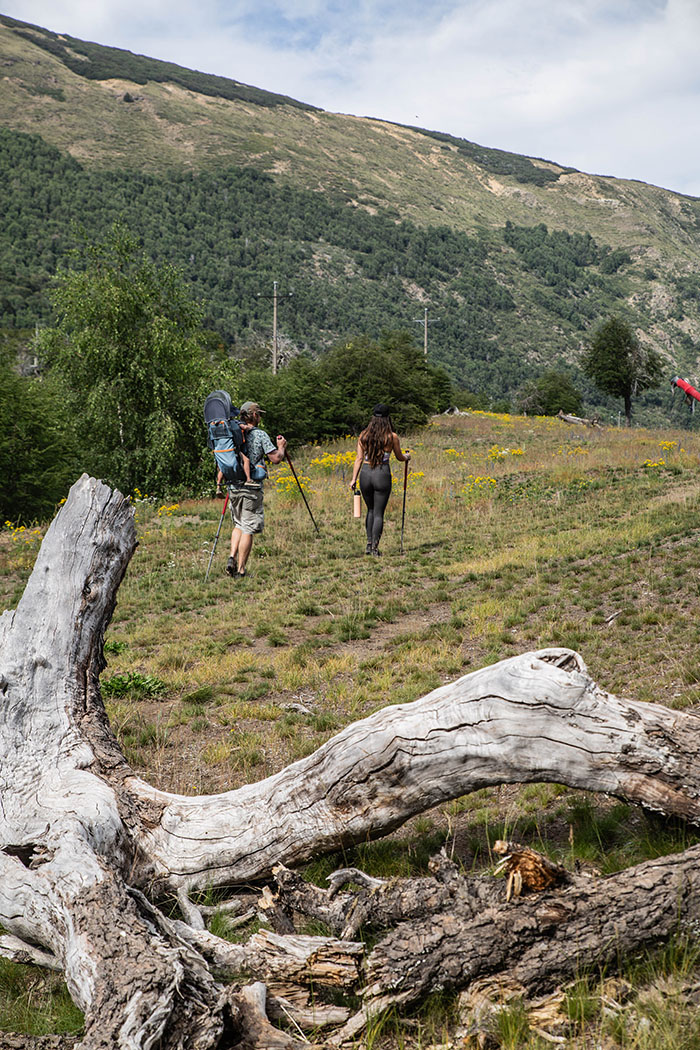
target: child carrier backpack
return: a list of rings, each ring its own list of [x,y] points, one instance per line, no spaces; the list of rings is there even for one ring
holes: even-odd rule
[[[246,478],[241,455],[245,453],[245,440],[244,435],[236,419],[238,412],[232,405],[230,396],[224,391],[218,390],[211,393],[206,399],[204,407],[204,417],[208,430],[208,447],[213,452],[216,463],[226,482],[230,484],[243,484]]]

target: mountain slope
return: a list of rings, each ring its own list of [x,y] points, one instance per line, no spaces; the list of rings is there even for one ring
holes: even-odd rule
[[[700,201],[640,183],[590,175],[547,162],[492,150],[449,136],[375,120],[332,114],[246,85],[52,33],[0,16],[0,61],[3,72],[0,125],[15,132],[34,133],[80,163],[84,180],[147,175],[166,182],[189,172],[198,180],[228,178],[225,173],[244,166],[274,177],[268,193],[321,194],[331,207],[343,207],[377,221],[377,237],[384,223],[405,220],[430,232],[438,228],[477,235],[483,250],[482,269],[514,299],[507,317],[483,303],[490,320],[483,333],[497,359],[506,345],[535,368],[559,356],[574,359],[590,325],[612,307],[626,314],[644,338],[670,356],[669,367],[691,372],[698,365],[700,329],[695,271],[700,240]],[[306,269],[352,307],[351,281],[338,281],[337,272],[372,282],[378,295],[384,274],[356,266],[346,243],[334,246],[332,267],[327,266],[328,230],[318,243],[300,215],[294,229],[270,228],[265,236],[304,243],[315,262]],[[469,306],[470,290],[450,287],[460,276],[457,270],[432,280],[401,275],[401,248],[394,247],[383,262],[403,279],[404,310],[387,309],[386,324],[413,322],[423,304],[458,317]],[[568,280],[565,265],[548,269],[536,260],[539,225],[546,224],[547,251],[568,254],[572,245],[552,241],[552,230],[592,236],[599,254],[585,263],[595,281]],[[441,334],[438,324],[431,332],[431,346],[456,377],[468,382],[470,370],[461,359],[473,352],[467,341],[459,347],[458,325]],[[316,296],[318,338],[313,333],[307,344],[316,351],[343,333],[342,325],[323,315],[322,297]],[[270,277],[273,271],[253,265],[248,274],[250,285]],[[225,249],[226,211],[215,223],[217,246]],[[505,236],[508,222],[525,233]],[[617,266],[608,249],[621,249]],[[177,241],[177,214],[170,218]],[[584,268],[569,272],[580,279]],[[277,262],[287,265],[284,251]],[[290,336],[299,345],[299,331]]]
[[[0,16],[0,50],[5,83],[0,99],[0,124],[27,132],[40,131],[43,138],[92,168],[124,167],[158,173],[177,166],[200,171],[240,163],[285,177],[308,188],[342,191],[359,198],[364,206],[392,206],[417,222],[445,222],[467,230],[486,225],[546,223],[550,226],[587,232],[614,245],[672,246],[683,255],[700,237],[700,201],[641,183],[589,175],[551,163],[479,147],[451,136],[391,124],[378,120],[333,114],[222,78],[190,73],[176,66],[63,37]],[[129,70],[128,61],[113,62],[113,54],[133,58],[130,72],[140,80],[110,75],[101,79],[89,78],[90,59],[70,59],[79,46],[110,59],[102,64],[106,75]],[[243,98],[221,97],[227,84]],[[46,42],[59,44],[62,55],[46,51]],[[200,83],[199,93],[186,84]],[[180,84],[171,79],[180,70]]]

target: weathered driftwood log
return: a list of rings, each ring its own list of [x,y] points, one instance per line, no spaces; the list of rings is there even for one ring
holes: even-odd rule
[[[457,865],[442,854],[430,860],[431,877],[417,878],[396,878],[384,881],[372,880],[376,885],[364,885],[363,877],[358,891],[338,893],[334,886],[327,891],[308,883],[298,874],[281,865],[273,872],[278,891],[275,896],[278,905],[290,918],[294,913],[323,922],[334,933],[345,940],[355,937],[361,927],[373,931],[385,930],[404,922],[454,907],[457,901],[461,917],[474,916],[504,900],[503,884],[491,878],[479,878],[460,875]],[[349,881],[356,882],[361,874],[351,869]]]
[[[580,425],[591,427],[601,428],[601,424],[597,418],[590,419],[569,414],[563,412],[563,410],[559,410],[556,417],[563,421],[571,424]]]
[[[619,796],[669,814],[700,820],[700,721],[691,715],[615,698],[595,686],[578,654],[562,649],[524,654],[460,679],[411,704],[395,705],[345,729],[315,753],[260,783],[217,796],[188,798],[156,790],[132,774],[110,730],[99,693],[103,635],[113,609],[116,592],[136,543],[131,507],[121,495],[83,476],[49,529],[19,607],[0,617],[0,924],[15,941],[0,940],[2,954],[26,952],[64,970],[71,994],[86,1014],[85,1050],[105,1047],[205,1050],[213,1046],[264,1045],[269,1033],[255,1034],[252,1017],[260,1012],[261,995],[227,990],[218,982],[219,955],[233,951],[220,940],[214,949],[184,891],[262,878],[278,863],[295,864],[329,849],[385,834],[416,813],[480,787],[507,782],[551,781]],[[432,984],[462,984],[483,967],[552,976],[578,943],[578,958],[603,956],[616,935],[615,908],[623,925],[635,919],[632,939],[670,929],[671,915],[694,917],[689,857],[660,862],[636,876],[645,899],[659,901],[664,879],[674,882],[647,929],[629,887],[577,931],[575,917],[597,906],[597,893],[565,898],[564,912],[547,901],[536,911],[526,897],[507,913],[482,889],[455,890],[450,875],[431,893],[444,901],[444,886],[463,900],[476,900],[457,921],[446,902],[424,930],[419,913],[370,885],[362,891],[384,897],[385,922],[400,921],[396,930],[379,942],[368,962],[368,1005],[414,997]],[[341,964],[357,978],[356,949],[329,937],[319,957],[327,976]],[[285,968],[255,955],[261,946],[251,944],[244,969],[272,984]],[[183,924],[164,917],[154,903],[163,889],[180,895]],[[371,919],[371,907],[365,899],[343,918],[341,933]],[[553,954],[540,939],[555,930],[565,943]],[[459,958],[443,953],[449,943],[461,943]],[[520,915],[523,931],[513,938],[513,915]],[[484,925],[488,923],[489,962],[484,961]],[[295,954],[291,940],[280,956]]]

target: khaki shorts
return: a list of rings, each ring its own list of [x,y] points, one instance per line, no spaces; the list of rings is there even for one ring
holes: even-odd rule
[[[229,491],[231,511],[235,527],[245,534],[253,535],[262,532],[264,527],[264,515],[262,482],[257,489],[252,487],[238,488],[230,487]]]

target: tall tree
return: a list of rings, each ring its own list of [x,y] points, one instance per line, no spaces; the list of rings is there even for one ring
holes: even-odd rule
[[[133,488],[164,494],[195,479],[200,463],[203,443],[200,410],[207,379],[207,363],[199,344],[200,311],[178,270],[168,265],[157,266],[141,252],[135,236],[116,224],[103,244],[85,246],[75,268],[60,274],[52,298],[58,317],[57,326],[41,333],[39,347],[53,373],[61,378],[82,453],[82,465],[129,492]]]
[[[595,331],[589,347],[584,351],[581,364],[584,372],[602,392],[623,398],[627,425],[631,426],[632,398],[644,390],[659,385],[662,373],[662,359],[654,350],[642,347],[630,326],[618,317],[612,317],[600,325]]]

